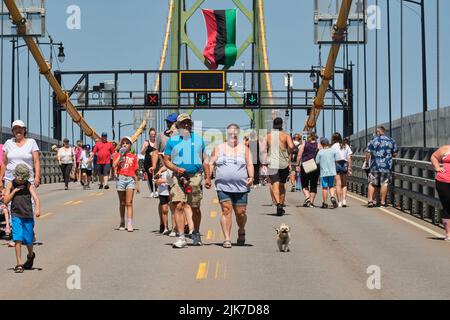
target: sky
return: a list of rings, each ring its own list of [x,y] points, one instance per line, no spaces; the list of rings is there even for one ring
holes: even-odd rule
[[[133,0],[125,1],[91,0],[46,0],[47,12],[46,30],[56,42],[63,41],[67,60],[61,65],[54,64],[54,69],[68,70],[131,69],[157,69],[162,47],[169,0]],[[314,0],[265,0],[265,15],[270,69],[306,69],[318,64],[318,48],[313,41],[313,10]],[[404,115],[422,112],[421,46],[420,37],[420,6],[404,3]],[[375,30],[368,31],[367,59],[368,83],[368,127],[388,120],[387,29],[386,11],[387,0],[378,0],[381,10],[381,28],[378,32],[378,94],[375,100]],[[428,100],[429,110],[437,107],[436,51],[436,0],[427,0],[426,5],[426,16]],[[391,46],[393,119],[400,118],[400,0],[390,0],[391,16]],[[357,47],[350,47],[349,59],[355,64],[354,83],[355,130],[364,128],[363,60],[361,45],[358,65]],[[193,117],[197,120],[202,120],[205,127],[224,127],[231,121],[248,126],[249,120],[243,111],[195,111]],[[11,44],[4,38],[2,55],[3,65],[2,125],[9,127],[10,119],[11,61]],[[36,65],[32,59],[30,75],[30,116],[29,131],[39,133],[39,80]],[[198,48],[203,49],[205,42],[206,32],[202,16],[198,11],[188,23],[188,33]],[[20,51],[20,90],[21,118],[26,119],[27,84],[26,79],[27,49],[23,47]],[[450,79],[450,61],[441,53],[440,100],[441,107],[450,105],[450,91],[445,89],[445,85]],[[86,119],[98,131],[112,132],[111,112],[87,112]],[[441,19],[441,52],[449,52],[450,21],[445,19],[442,13],[450,11],[450,1],[440,1]],[[51,130],[48,120],[48,85],[42,78],[41,87],[41,105],[44,136]],[[331,112],[325,112],[325,132],[320,118],[318,125],[319,134],[328,136],[335,130],[342,131],[342,116],[337,112],[336,129],[331,120]],[[65,24],[70,15],[65,11],[71,4],[81,8],[81,30],[69,30]],[[238,14],[238,28],[237,41],[239,46],[251,31],[251,27],[242,14]],[[231,0],[207,0],[201,8],[222,9],[235,7]],[[136,77],[119,80],[120,90],[140,89],[141,80]],[[294,131],[301,131],[305,124],[306,111],[294,111]],[[132,112],[116,112],[115,122],[128,123],[132,122]],[[313,87],[307,76],[294,79],[294,88]],[[77,127],[72,135],[70,120],[66,127],[63,121],[63,135],[70,138],[79,136]],[[247,52],[233,67],[239,69],[243,63],[249,68],[250,58]],[[205,68],[190,54],[191,69]],[[283,89],[283,82],[281,77],[272,79],[275,89]],[[66,89],[72,88],[75,80],[69,78],[64,81]],[[329,47],[323,46],[322,51],[323,62],[327,59]],[[122,134],[133,134],[133,127],[122,127]],[[42,46],[45,57],[49,57],[48,46]],[[247,7],[251,9],[251,0],[242,0]],[[357,79],[358,68],[360,70],[359,93]],[[342,65],[342,57],[338,57],[338,65]],[[374,4],[376,0],[369,0],[369,5]],[[189,0],[188,7],[195,1]]]

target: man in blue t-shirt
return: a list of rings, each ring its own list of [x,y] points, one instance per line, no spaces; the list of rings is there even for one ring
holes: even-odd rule
[[[199,229],[200,229],[201,215],[200,206],[202,198],[202,178],[203,168],[207,174],[210,166],[205,162],[205,144],[202,137],[192,132],[193,123],[189,114],[180,114],[177,119],[178,134],[171,137],[167,142],[164,152],[164,164],[168,169],[173,171],[174,175],[173,182],[170,187],[171,201],[176,207],[175,214],[176,227],[179,234],[179,238],[173,245],[174,248],[186,248],[187,244],[184,233],[184,228],[185,218],[184,214],[186,205],[192,209],[194,227],[192,238],[194,245],[202,245]]]
[[[385,136],[385,127],[379,126],[376,131],[376,136],[369,142],[366,152],[366,163],[370,162],[369,171],[368,203],[369,209],[375,206],[374,198],[375,188],[381,188],[380,196],[381,200],[380,206],[387,206],[386,197],[387,197],[388,187],[391,182],[393,167],[393,159],[397,156],[398,150],[396,142],[392,138]]]

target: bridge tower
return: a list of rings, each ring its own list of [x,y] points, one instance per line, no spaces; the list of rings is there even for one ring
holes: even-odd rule
[[[189,8],[186,7],[187,0],[172,0],[172,22],[170,30],[170,61],[167,67],[171,70],[189,69],[188,53],[189,49],[194,55],[200,61],[206,66],[202,52],[191,39],[188,34],[188,23],[190,19],[200,8],[204,4],[206,0],[198,0]],[[269,64],[267,54],[267,43],[265,33],[264,10],[264,0],[252,0],[252,8],[248,8],[243,4],[241,0],[230,0],[229,5],[234,4],[250,23],[252,27],[252,31],[238,49],[236,61],[241,57],[244,52],[251,49],[251,70],[269,70]],[[270,105],[272,99],[271,92],[272,88],[269,74],[262,72],[257,75],[252,75],[251,83],[247,91],[251,91],[260,93],[260,100],[268,101]],[[261,129],[267,126],[266,121],[271,122],[273,111],[267,110],[251,110],[244,110],[249,117],[254,128]],[[170,77],[169,91],[171,91],[170,98],[172,103],[176,104],[179,98],[178,89],[178,75],[174,72]],[[234,98],[238,103],[243,105],[243,98],[234,89],[229,89],[228,94]],[[190,114],[194,110],[185,110]],[[181,65],[184,59],[185,65]]]

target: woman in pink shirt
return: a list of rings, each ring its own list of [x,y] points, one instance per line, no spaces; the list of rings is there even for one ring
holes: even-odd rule
[[[442,215],[442,219],[446,232],[445,241],[450,241],[450,145],[442,147],[438,150],[432,155],[431,161],[436,172],[436,188],[443,206]]]

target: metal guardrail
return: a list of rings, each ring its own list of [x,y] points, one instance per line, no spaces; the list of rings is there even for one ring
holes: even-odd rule
[[[435,185],[435,172],[429,159],[434,151],[433,149],[413,148],[401,148],[399,155],[401,157],[394,160],[394,165],[393,180],[388,192],[388,201],[393,207],[422,219],[430,222],[436,225],[440,225],[442,205],[438,197]],[[352,166],[353,176],[349,178],[349,190],[353,192],[366,196],[368,185],[367,173],[362,168],[365,158],[362,154],[363,150],[359,150],[352,157]]]
[[[56,153],[52,152],[41,152],[40,161],[41,159],[41,183],[43,184],[58,183],[63,181],[62,173],[57,160]]]

